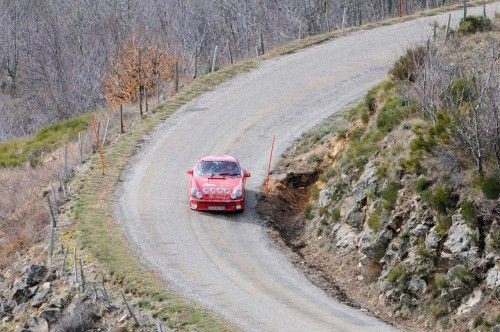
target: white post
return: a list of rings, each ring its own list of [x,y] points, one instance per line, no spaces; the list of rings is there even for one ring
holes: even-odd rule
[[[215,71],[216,61],[217,53],[218,49],[218,45],[216,45],[214,52],[211,71],[213,73]]]
[[[344,6],[342,20],[341,30],[343,30],[345,25],[346,17],[346,12],[347,8],[345,7]]]

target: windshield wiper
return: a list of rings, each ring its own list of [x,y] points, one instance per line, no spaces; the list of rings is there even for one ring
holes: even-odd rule
[[[237,176],[240,174],[230,173],[219,173],[220,176]]]

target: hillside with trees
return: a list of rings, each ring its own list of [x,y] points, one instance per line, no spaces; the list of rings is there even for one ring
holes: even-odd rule
[[[177,63],[179,74],[184,81],[238,60],[262,54],[267,50],[288,41],[340,28],[407,14],[445,4],[460,3],[461,0],[432,1],[428,0],[342,0],[272,1],[252,0],[180,0],[146,1],[129,0],[99,1],[81,0],[20,1],[4,0],[0,2],[0,113],[0,140],[30,134],[43,126],[102,106],[116,106],[116,98],[108,105],[110,87],[120,80],[115,59],[133,55],[125,52],[132,42],[135,54],[136,77],[127,78],[127,87],[123,102],[134,101],[148,97],[168,96],[172,90],[171,73],[175,68],[161,68],[161,74],[153,70],[150,82],[140,82],[140,66],[155,66],[148,57],[165,56]],[[140,87],[129,84],[135,80]]]

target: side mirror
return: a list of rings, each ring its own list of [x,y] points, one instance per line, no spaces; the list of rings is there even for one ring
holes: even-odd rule
[[[186,171],[187,174],[192,175],[193,175],[193,171],[194,170],[190,169]]]
[[[249,172],[245,171],[244,173],[244,177],[247,178],[251,176],[251,174]]]

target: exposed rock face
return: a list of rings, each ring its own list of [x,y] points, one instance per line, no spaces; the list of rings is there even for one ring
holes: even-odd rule
[[[441,240],[442,236],[438,234],[434,226],[427,235],[425,241],[425,245],[426,249],[434,250],[438,248],[439,241]]]
[[[491,289],[495,289],[496,287],[500,287],[500,268],[497,266],[495,266],[495,267],[489,270],[486,277],[486,283],[487,287]]]
[[[345,249],[354,249],[356,242],[356,234],[354,230],[351,226],[342,223],[335,226],[333,233],[332,244],[338,248]]]
[[[373,162],[366,165],[366,166],[358,181],[354,184],[351,196],[345,198],[342,203],[340,210],[342,220],[353,227],[359,229],[363,224],[365,216],[361,209],[366,205],[368,192],[374,185],[377,179],[376,174],[376,167],[373,166]]]
[[[32,286],[36,285],[42,281],[45,276],[47,272],[47,268],[45,266],[37,265],[31,265],[31,266],[27,268],[23,276],[23,279],[27,286]]]
[[[372,161],[366,165],[364,171],[359,178],[359,179],[353,187],[352,192],[352,196],[357,204],[366,201],[368,190],[376,183],[377,179],[376,170],[377,170]]]
[[[448,232],[448,237],[444,244],[444,250],[442,254],[445,257],[458,257],[464,261],[477,259],[478,253],[478,249],[472,240],[475,235],[477,238],[477,230],[474,230],[469,227],[460,214],[456,214],[452,216],[452,224]]]
[[[421,278],[418,276],[414,276],[411,280],[408,287],[411,294],[417,297],[418,297],[422,296],[426,289],[427,285],[425,281]]]
[[[40,287],[40,291],[35,295],[31,301],[31,305],[36,308],[40,307],[47,299],[48,295],[52,292],[52,288],[51,287],[50,282],[46,282]]]
[[[483,293],[480,289],[476,289],[466,302],[459,306],[457,310],[457,316],[461,316],[467,314],[468,314],[475,309],[478,304],[480,303],[483,298]]]
[[[384,229],[374,237],[371,233],[366,233],[361,239],[359,246],[361,252],[371,259],[378,262],[384,256],[387,247],[393,236],[394,232],[390,229]]]

